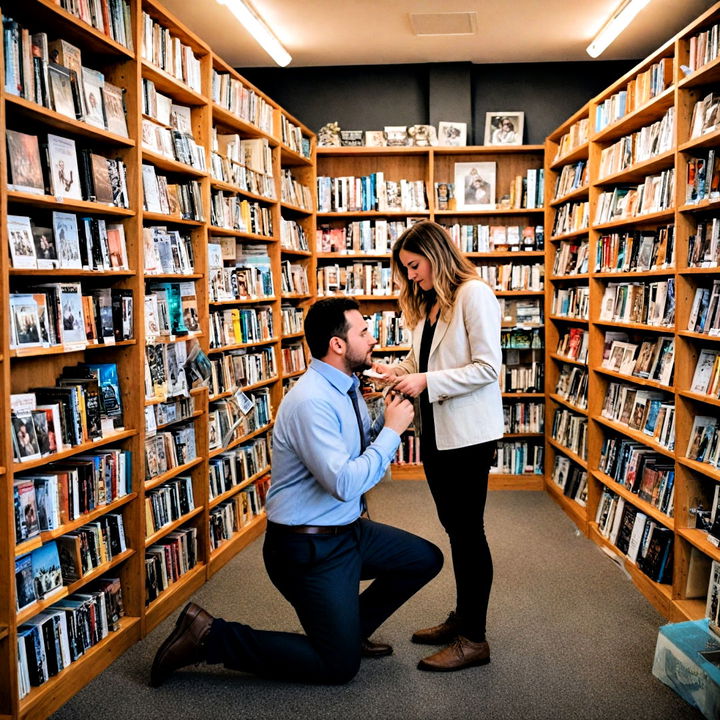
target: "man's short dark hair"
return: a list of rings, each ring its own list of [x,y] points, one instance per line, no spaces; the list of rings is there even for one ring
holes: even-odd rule
[[[335,336],[347,340],[348,323],[344,313],[353,310],[359,310],[359,305],[356,300],[346,297],[333,297],[319,300],[312,305],[308,311],[304,323],[305,338],[312,356],[318,359],[324,358],[328,351],[330,339]]]

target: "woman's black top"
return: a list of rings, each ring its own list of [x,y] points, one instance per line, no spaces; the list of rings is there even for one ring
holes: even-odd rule
[[[426,450],[436,450],[435,436],[434,419],[432,405],[429,400],[429,396],[427,388],[419,395],[420,405],[422,447]],[[419,373],[425,373],[428,369],[428,362],[437,321],[433,324],[427,316],[423,329],[418,360]]]

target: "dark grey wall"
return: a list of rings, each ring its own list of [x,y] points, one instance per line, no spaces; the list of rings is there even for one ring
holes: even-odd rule
[[[472,118],[468,118],[468,144],[482,144],[486,111],[516,110],[525,112],[525,144],[542,143],[546,136],[586,102],[630,69],[637,61],[546,63],[473,65],[465,63],[293,68],[277,69],[256,68],[239,70],[243,75],[311,129],[315,131],[328,122],[337,121],[343,129],[378,130],[387,125],[437,124],[437,119],[463,122],[469,107]]]

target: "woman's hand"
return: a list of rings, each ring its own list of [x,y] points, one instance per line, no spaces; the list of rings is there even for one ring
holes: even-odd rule
[[[393,391],[402,393],[407,396],[412,397],[418,397],[427,387],[426,373],[411,373],[400,377],[393,387]]]
[[[380,374],[388,376],[394,378],[396,374],[396,369],[394,366],[381,363],[377,362],[373,362],[371,366],[372,370]]]

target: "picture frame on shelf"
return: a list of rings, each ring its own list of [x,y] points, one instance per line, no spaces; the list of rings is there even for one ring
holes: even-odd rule
[[[387,146],[398,147],[407,146],[409,142],[408,130],[407,126],[385,126],[384,131],[384,136]]]
[[[466,146],[467,142],[467,123],[444,121],[438,122],[438,145],[443,146]]]
[[[484,141],[484,145],[502,146],[511,145],[522,145],[524,126],[524,112],[518,111],[491,111],[486,113],[486,117]]]
[[[496,162],[467,162],[454,164],[454,183],[456,206],[457,210],[482,210],[495,208],[496,168]]]
[[[380,130],[369,130],[364,132],[364,145],[367,147],[382,147],[386,146],[384,131]]]
[[[408,128],[408,134],[410,137],[410,144],[413,146],[422,147],[435,146],[438,144],[437,139],[437,133],[435,127],[431,125],[413,125]]]
[[[343,147],[359,147],[363,146],[363,130],[340,130],[341,143]]]

